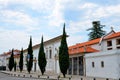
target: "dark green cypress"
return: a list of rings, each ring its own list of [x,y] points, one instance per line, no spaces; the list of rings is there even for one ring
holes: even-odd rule
[[[91,40],[95,39],[100,38],[104,35],[105,35],[106,32],[101,29],[105,26],[103,25],[102,24],[101,26],[100,21],[94,21],[92,22],[93,26],[93,27],[86,30],[89,31],[90,29],[91,32],[87,35],[89,36],[89,40]]]
[[[29,59],[27,59],[27,70],[29,73],[31,72],[33,64],[33,56],[32,43],[32,38],[30,36],[30,42],[28,47],[28,51],[27,58],[28,58],[29,55]]]
[[[23,69],[23,47],[21,50],[20,56],[19,67],[21,73]]]
[[[64,23],[63,33],[61,43],[59,50],[59,63],[60,69],[64,77],[65,77],[66,73],[67,75],[67,70],[69,67],[69,58],[68,47],[66,39],[67,36],[65,30],[65,25]]]
[[[14,49],[12,49],[12,51],[11,55],[9,59],[9,63],[8,67],[11,72],[14,66]]]
[[[42,75],[44,74],[47,62],[46,59],[44,50],[43,37],[42,35],[42,37],[40,47],[38,57],[38,64],[41,71]]]

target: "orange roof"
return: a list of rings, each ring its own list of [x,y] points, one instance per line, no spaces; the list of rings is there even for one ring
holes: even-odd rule
[[[74,48],[87,46],[99,43],[100,39],[100,38],[92,40],[86,42],[80,43],[69,47],[69,49],[73,49]]]
[[[100,51],[92,48],[93,47],[89,47],[94,44],[98,44],[101,38],[97,38],[99,39],[96,39],[89,41],[77,44],[69,47],[69,54],[81,54],[79,53],[83,54],[84,52],[88,53],[91,52],[95,52]],[[120,37],[120,32],[114,32],[114,33],[109,35],[104,38],[105,39],[109,39],[113,38]]]
[[[100,50],[93,49],[92,47],[88,46],[84,47],[80,47],[72,49],[69,49],[69,53],[70,55],[77,54],[81,54],[94,52],[98,52]]]
[[[110,35],[104,38],[107,39],[112,39],[113,38],[120,37],[120,32],[116,32],[116,33]]]
[[[11,51],[1,54],[2,56],[6,56],[11,54],[13,52]],[[15,49],[14,52],[18,52],[16,53],[19,54],[20,50]]]
[[[16,54],[15,56],[14,54],[14,58],[19,58],[20,56],[20,54]]]
[[[91,45],[99,43],[100,39],[100,38],[92,40],[86,42],[80,43],[69,47],[69,53],[70,55],[75,54],[81,54],[79,53],[83,54],[84,52],[87,53],[94,52],[98,52],[98,50],[94,49],[91,47],[89,46]]]

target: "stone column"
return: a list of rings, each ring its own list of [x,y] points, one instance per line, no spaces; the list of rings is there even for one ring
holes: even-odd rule
[[[83,72],[84,74],[82,75],[86,76],[86,63],[84,55],[83,56],[83,67],[84,71]]]
[[[71,69],[72,72],[72,76],[73,74],[73,69],[74,65],[73,64],[73,59],[75,58],[71,58],[72,60],[72,64],[71,62],[72,67],[72,71]]]
[[[79,75],[79,55],[77,58],[77,75]]]

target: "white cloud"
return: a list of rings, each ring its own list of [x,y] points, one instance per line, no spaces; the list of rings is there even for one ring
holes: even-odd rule
[[[0,29],[1,34],[0,35],[0,39],[1,45],[0,46],[3,52],[4,51],[9,51],[7,50],[14,48],[16,49],[20,49],[23,48],[21,47],[26,48],[26,45],[28,45],[28,34],[24,32],[20,31],[11,31],[3,29]]]
[[[91,27],[91,21],[89,20],[83,20],[85,21],[71,22],[73,21],[69,22],[69,24],[68,31],[73,34],[76,33],[85,31],[89,28]]]
[[[96,19],[105,18],[113,16],[120,16],[119,14],[120,14],[119,8],[120,10],[120,4],[116,5],[106,6],[101,6],[97,5],[94,7],[92,7],[88,10],[86,10],[86,18],[91,18]]]
[[[36,12],[41,12],[46,14],[48,14],[44,16],[46,17],[44,17],[47,23],[49,24],[47,25],[53,27],[54,26],[58,27],[65,22],[63,15],[64,12],[63,11],[66,5],[64,4],[71,1],[67,0],[63,1],[59,0],[45,0],[47,1],[41,0],[35,0],[37,1],[31,0],[32,1],[26,0],[3,0],[0,2],[7,5],[5,6],[12,4],[22,4],[20,5],[25,6],[32,9],[38,11]],[[29,16],[19,16],[22,17],[27,17],[25,21],[22,20],[22,22],[18,22],[18,21],[14,23],[21,24],[22,24],[30,22],[32,24],[36,24],[34,23],[36,21],[32,20],[34,21],[33,23],[31,19]],[[22,15],[21,12],[19,13]],[[74,1],[72,0],[71,0],[72,2]],[[27,14],[22,14],[25,15]],[[25,22],[26,21],[28,22]]]
[[[99,6],[93,3],[85,3],[83,4],[82,4],[78,6],[80,10],[81,9],[91,9],[96,7]]]
[[[88,38],[87,35],[84,35],[80,34],[78,35],[70,35],[67,39],[68,44],[69,42],[68,46],[74,45],[78,43],[81,43],[87,41]]]
[[[21,26],[26,28],[27,31],[31,31],[35,29],[36,28],[32,26],[37,26],[38,24],[38,23],[37,19],[33,18],[27,14],[26,14],[22,12],[9,10],[2,10],[1,9],[0,14],[3,19],[0,21],[2,21],[8,24],[12,24]],[[16,27],[17,27],[17,26],[16,25]]]
[[[49,19],[49,26],[54,26],[59,27],[57,26],[61,27],[59,26],[64,23],[65,19],[64,21],[63,14],[63,7],[65,6],[63,6],[61,1],[60,0],[56,0],[55,3],[55,4],[52,11],[51,12],[50,16],[49,14],[47,18]]]
[[[54,4],[54,1],[52,0],[45,0],[47,1],[41,0],[1,0],[0,3],[1,4],[5,7],[11,4],[20,4],[24,6],[28,7],[34,10],[41,11],[43,12],[51,9],[52,8],[52,4]]]

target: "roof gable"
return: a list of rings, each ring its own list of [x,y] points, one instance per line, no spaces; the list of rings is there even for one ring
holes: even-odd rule
[[[110,39],[118,37],[120,37],[120,32],[117,32],[115,33],[105,37],[104,39]]]

